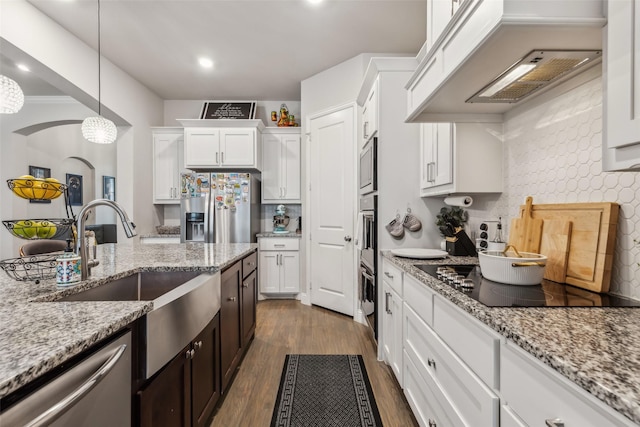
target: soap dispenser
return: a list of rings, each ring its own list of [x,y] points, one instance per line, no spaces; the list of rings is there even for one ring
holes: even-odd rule
[[[81,257],[73,252],[72,243],[71,239],[67,239],[67,246],[64,251],[63,255],[56,259],[57,264],[56,269],[56,282],[58,286],[64,286],[72,284],[79,281],[81,277]]]

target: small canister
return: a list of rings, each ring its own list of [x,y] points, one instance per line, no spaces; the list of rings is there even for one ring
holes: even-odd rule
[[[81,280],[81,257],[75,254],[71,246],[71,240],[67,239],[67,247],[62,256],[56,259],[56,283],[60,286],[66,286]]]

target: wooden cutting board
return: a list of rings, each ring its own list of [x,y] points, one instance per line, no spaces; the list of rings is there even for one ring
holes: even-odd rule
[[[543,219],[532,218],[532,208],[533,200],[530,195],[525,199],[524,211],[521,210],[520,218],[514,218],[511,223],[511,227],[509,233],[509,245],[514,246],[519,252],[528,252],[539,253],[543,226]]]
[[[559,283],[565,283],[571,236],[572,222],[567,220],[554,219],[544,221],[540,245],[540,253],[548,257],[545,270],[544,278]]]
[[[571,222],[570,240],[565,283],[592,291],[605,293],[609,291],[619,212],[619,204],[603,202],[597,203],[541,204],[532,206],[532,217],[545,221],[558,220]],[[520,211],[522,216],[526,209],[526,205],[522,205]]]

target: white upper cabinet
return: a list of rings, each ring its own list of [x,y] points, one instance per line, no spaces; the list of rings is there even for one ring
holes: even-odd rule
[[[153,142],[153,191],[155,204],[176,204],[180,203],[179,184],[180,173],[184,171],[183,150],[184,133],[182,128],[152,128]]]
[[[603,137],[603,167],[605,171],[640,169],[640,29],[640,2],[632,0],[609,0],[608,5],[608,23],[605,33],[606,44],[604,54],[605,59],[603,80],[604,86],[603,108],[605,121]]]
[[[446,26],[449,22],[461,0],[427,0],[427,38],[426,45],[428,49],[432,47],[437,39],[443,32]]]
[[[262,143],[262,203],[301,203],[301,198],[301,145],[300,128],[266,128],[263,134]]]
[[[194,169],[230,169],[234,168],[245,169],[261,169],[261,132],[264,127],[261,120],[179,120],[184,126],[184,157],[186,167]]]
[[[421,137],[421,168],[420,193],[421,197],[432,196],[440,196],[452,194],[495,193],[502,192],[502,124],[474,123],[423,123]]]
[[[362,124],[363,138],[362,145],[366,144],[367,141],[377,134],[379,121],[378,118],[378,100],[379,94],[378,90],[379,84],[379,80],[377,77],[373,82],[371,88],[363,105],[362,114]]]

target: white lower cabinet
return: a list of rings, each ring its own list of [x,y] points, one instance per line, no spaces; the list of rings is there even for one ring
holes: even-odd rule
[[[508,405],[509,413],[518,415],[516,419],[521,419],[524,425],[535,426],[552,426],[609,427],[632,426],[636,425],[628,419],[617,413],[605,404],[554,371],[515,345],[508,342],[502,346],[501,359],[501,382],[500,386],[504,405]],[[520,425],[512,423],[507,425]]]
[[[382,319],[382,345],[384,361],[391,367],[399,384],[403,387],[402,351],[403,341],[403,327],[402,322],[403,316],[402,312],[403,308],[403,291],[402,287],[403,275],[402,271],[385,260],[383,260],[382,277],[382,284],[383,296],[381,313]]]
[[[300,271],[299,248],[299,239],[295,238],[259,238],[259,260],[260,292],[270,294],[295,294],[300,292]]]

